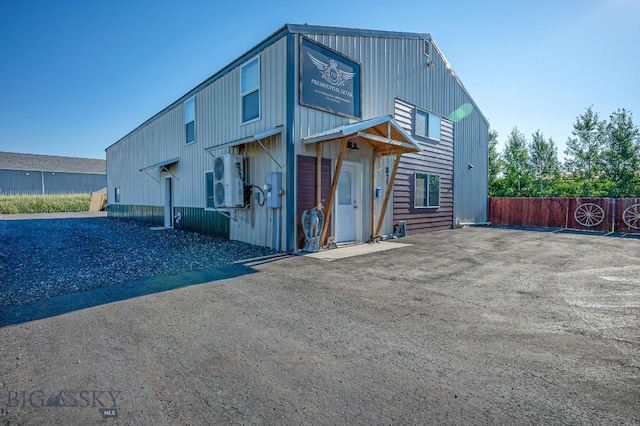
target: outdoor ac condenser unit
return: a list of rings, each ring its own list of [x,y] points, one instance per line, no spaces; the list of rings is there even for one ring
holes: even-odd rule
[[[227,154],[214,159],[214,206],[217,208],[233,208],[244,207],[244,186],[242,177],[244,174],[244,164],[242,155]]]

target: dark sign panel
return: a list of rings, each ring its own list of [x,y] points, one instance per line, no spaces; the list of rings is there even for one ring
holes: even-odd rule
[[[300,55],[300,104],[310,107],[352,117],[361,118],[360,103],[360,64],[303,37],[301,44]]]

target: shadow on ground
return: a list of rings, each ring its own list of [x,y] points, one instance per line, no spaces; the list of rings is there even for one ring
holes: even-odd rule
[[[275,261],[288,256],[286,255],[274,255],[252,259],[218,268],[170,275],[161,275],[100,288],[43,299],[23,305],[16,305],[0,306],[0,328],[21,323],[47,318],[101,305],[190,286],[252,274],[256,272],[254,266]]]

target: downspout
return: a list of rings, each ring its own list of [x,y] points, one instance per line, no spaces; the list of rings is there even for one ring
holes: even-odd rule
[[[286,251],[291,253],[297,250],[295,238],[296,230],[295,183],[295,143],[293,138],[294,132],[295,96],[295,46],[296,38],[294,34],[288,33],[287,36],[286,82],[286,121],[284,130],[285,134],[286,158],[286,185],[285,183],[286,209],[285,219],[286,227],[286,243],[285,247]]]

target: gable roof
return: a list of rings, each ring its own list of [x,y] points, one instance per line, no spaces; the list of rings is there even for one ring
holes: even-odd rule
[[[390,116],[383,116],[375,118],[344,125],[304,138],[303,143],[308,144],[319,143],[346,138],[354,137],[366,143],[381,155],[393,155],[414,152],[420,152],[423,150],[416,141],[403,129],[401,125]]]
[[[157,118],[193,96],[201,90],[227,74],[263,50],[289,34],[325,34],[370,37],[413,39],[424,39],[429,40],[443,60],[456,81],[469,97],[476,110],[488,124],[486,117],[482,114],[448,61],[434,41],[429,33],[397,32],[393,31],[360,29],[339,27],[292,24],[286,24],[215,73],[159,112],[154,115],[104,150],[107,150]]]
[[[95,174],[106,174],[106,160],[71,157],[29,154],[15,153],[11,152],[0,152],[0,170],[15,170],[36,171],[59,172],[65,172]]]

